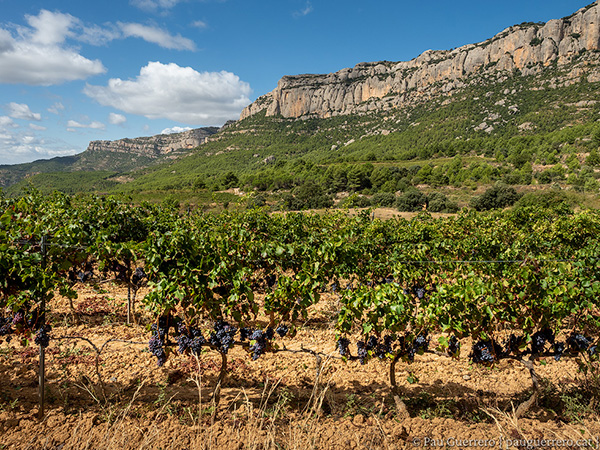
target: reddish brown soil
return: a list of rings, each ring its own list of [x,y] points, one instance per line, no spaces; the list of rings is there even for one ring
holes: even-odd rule
[[[273,448],[330,449],[413,448],[417,446],[440,446],[445,438],[447,446],[461,447],[455,439],[483,439],[488,447],[516,447],[524,439],[594,439],[600,436],[600,425],[588,390],[579,397],[575,390],[593,384],[593,380],[580,374],[573,359],[536,366],[544,391],[539,401],[522,419],[516,420],[512,409],[532,393],[529,372],[516,361],[504,361],[492,368],[470,366],[466,350],[458,361],[433,354],[420,355],[412,365],[399,365],[397,374],[411,417],[401,420],[396,414],[388,383],[389,363],[374,360],[365,365],[340,360],[335,353],[335,333],[331,320],[337,308],[335,299],[326,295],[306,323],[298,324],[297,336],[277,341],[289,349],[307,348],[333,356],[324,359],[322,375],[315,390],[316,358],[308,353],[270,353],[253,362],[242,347],[230,350],[228,372],[215,418],[211,395],[220,369],[220,355],[208,351],[199,360],[173,352],[165,366],[160,369],[145,347],[150,334],[144,325],[125,325],[124,302],[127,293],[118,286],[105,287],[106,293],[83,286],[75,303],[82,324],[76,325],[64,298],[53,302],[54,337],[77,336],[90,340],[98,349],[111,338],[141,343],[108,342],[97,363],[102,384],[96,371],[97,352],[86,341],[75,339],[54,339],[47,351],[46,415],[38,420],[37,348],[24,348],[15,340],[0,344],[0,449],[121,449],[160,448],[179,449],[202,448],[228,449]],[[418,383],[407,383],[408,370],[416,376]],[[471,440],[461,446],[483,446]],[[140,321],[147,324],[150,318],[143,313]]]

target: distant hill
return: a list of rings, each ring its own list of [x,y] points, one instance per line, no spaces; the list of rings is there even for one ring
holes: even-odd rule
[[[0,165],[0,186],[6,187],[12,185],[25,178],[42,173],[63,172],[76,172],[105,171],[124,172],[132,170],[141,169],[165,160],[176,158],[203,144],[220,129],[216,127],[206,127],[173,134],[163,134],[149,137],[127,138],[114,141],[92,141],[84,152],[71,156],[53,158],[49,160],[40,160],[30,163],[11,165]]]

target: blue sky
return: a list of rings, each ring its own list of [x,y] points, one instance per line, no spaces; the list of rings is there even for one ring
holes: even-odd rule
[[[84,152],[90,140],[130,138],[205,126],[222,125],[227,119],[236,119],[244,106],[273,89],[282,76],[303,73],[329,73],[366,61],[390,60],[395,61],[409,60],[429,49],[447,49],[484,40],[514,24],[531,21],[535,22],[564,17],[589,4],[590,0],[539,0],[487,2],[469,0],[414,2],[399,0],[377,0],[370,2],[353,0],[105,0],[96,2],[64,0],[0,0],[0,164],[11,164]]]

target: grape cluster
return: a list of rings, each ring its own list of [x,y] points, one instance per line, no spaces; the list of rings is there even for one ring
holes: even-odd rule
[[[36,345],[39,345],[44,348],[47,348],[49,344],[50,338],[49,334],[48,334],[51,330],[51,326],[47,324],[43,324],[36,332],[34,341]]]
[[[586,337],[581,334],[573,332],[568,338],[566,342],[571,352],[576,353],[582,352],[586,350],[590,347],[591,343],[591,339]]]
[[[280,325],[275,331],[281,338],[285,337],[289,331],[289,328],[285,325]]]
[[[552,331],[548,329],[544,329],[535,333],[532,336],[531,349],[532,354],[538,354],[544,351],[545,346],[547,342],[553,345],[555,336]]]
[[[559,361],[566,348],[565,343],[561,342],[555,342],[553,346],[554,353],[554,357],[555,361]]]
[[[242,327],[244,328],[240,328],[239,333],[240,331],[240,339],[243,343],[246,339],[248,339],[252,333],[252,329],[248,327]]]
[[[19,310],[13,317],[12,321],[12,325],[16,327],[19,326],[23,326],[25,323],[25,314],[23,310]]]
[[[166,362],[167,354],[165,350],[165,346],[168,339],[168,333],[170,326],[169,316],[160,316],[157,323],[151,324],[152,334],[149,343],[149,352],[156,357],[158,366],[161,367]]]
[[[11,334],[13,333],[12,326],[12,321],[9,317],[3,318],[5,317],[0,316],[0,337],[4,336],[8,336],[6,338],[7,342],[10,342],[11,338]]]
[[[417,353],[421,353],[427,351],[429,346],[430,339],[427,337],[427,333],[420,333],[414,340],[412,345],[408,348],[407,356],[410,362],[414,361],[414,357]]]
[[[227,354],[228,350],[233,346],[234,342],[234,337],[237,331],[237,329],[224,321],[217,321],[214,325],[214,332],[210,334],[209,343],[216,348],[218,351],[224,354]]]
[[[357,356],[361,364],[365,364],[365,362],[368,356],[368,351],[367,349],[364,341],[358,341],[357,344]]]
[[[454,358],[458,358],[460,354],[460,342],[455,335],[451,336],[448,342],[448,352],[449,356]]]
[[[416,297],[420,300],[422,300],[424,297],[426,293],[426,290],[422,287],[418,286],[414,286],[412,289],[413,292]]]
[[[252,359],[256,360],[265,353],[267,346],[267,333],[260,330],[254,330],[249,339],[254,342],[250,347],[252,354]]]
[[[348,346],[349,347],[350,342],[347,338],[343,337],[340,337],[337,342],[336,344],[336,348],[339,352],[342,357],[349,357],[350,355]]]
[[[163,366],[166,361],[167,357],[164,347],[163,348],[164,343],[158,334],[153,334],[149,341],[149,352],[157,358],[157,364],[159,367]]]
[[[146,278],[147,278],[147,276],[143,268],[139,267],[137,267],[134,272],[131,279],[132,283],[136,286],[140,286],[142,281]]]
[[[493,364],[497,359],[497,354],[501,353],[502,349],[497,345],[490,340],[483,341],[479,341],[473,345],[472,352],[470,355],[474,363],[483,364]]]
[[[383,359],[388,354],[392,353],[393,349],[392,350],[392,345],[394,340],[393,336],[387,335],[383,338],[382,342],[378,343],[375,349],[375,353],[378,358]]]
[[[108,267],[111,271],[113,271],[115,275],[115,278],[122,281],[128,281],[127,273],[128,269],[125,265],[121,264],[117,261],[114,260],[109,262]]]

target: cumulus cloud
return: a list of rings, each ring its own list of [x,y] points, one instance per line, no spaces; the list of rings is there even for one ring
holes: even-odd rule
[[[102,105],[112,107],[127,113],[145,116],[152,119],[165,118],[189,125],[219,125],[231,119],[237,119],[242,109],[250,103],[249,97],[251,89],[248,83],[242,81],[234,74],[226,71],[216,72],[198,72],[190,67],[181,67],[173,63],[165,64],[158,62],[150,62],[147,66],[143,67],[136,79],[124,80],[118,78],[110,79],[107,86],[86,85],[84,93]]]
[[[120,125],[126,122],[127,121],[126,117],[120,114],[112,113],[110,113],[108,119],[110,124],[115,125]]]
[[[92,60],[83,56],[78,49],[68,45],[66,41],[84,42],[93,45],[104,45],[113,40],[132,37],[139,38],[168,49],[196,51],[196,45],[193,41],[178,34],[174,35],[155,25],[145,25],[137,23],[95,24],[86,24],[70,14],[41,10],[38,15],[25,15],[27,26],[17,26],[14,34],[0,24],[0,83],[38,85],[47,86],[77,80],[81,80],[104,73],[106,69],[100,60]],[[161,0],[152,2],[166,7],[176,0]]]
[[[0,83],[39,85],[46,86],[76,80],[84,79],[94,75],[104,73],[106,70],[100,61],[87,59],[75,50],[64,45],[65,40],[74,35],[73,30],[77,25],[77,19],[70,15],[42,10],[38,16],[25,16],[29,27],[20,27],[15,37],[9,31],[0,28]]]
[[[181,127],[175,126],[175,127],[163,129],[160,134],[166,135],[167,134],[172,134],[179,133],[191,130],[193,129],[190,127]]]
[[[13,102],[8,104],[9,116],[16,119],[30,120],[39,121],[41,120],[41,114],[32,112],[27,104],[21,104]]]
[[[32,129],[36,131],[43,131],[47,130],[47,127],[38,125],[36,124],[30,123],[29,126]]]
[[[67,129],[71,131],[76,128],[83,128],[96,129],[103,130],[107,127],[103,123],[96,121],[94,121],[88,124],[83,124],[74,120],[69,120],[67,123]]]
[[[174,36],[162,29],[154,26],[149,26],[136,23],[118,23],[124,37],[136,37],[144,39],[148,42],[156,44],[164,48],[179,50],[188,50],[192,51],[196,50],[196,45],[192,40],[185,38],[180,35]]]

